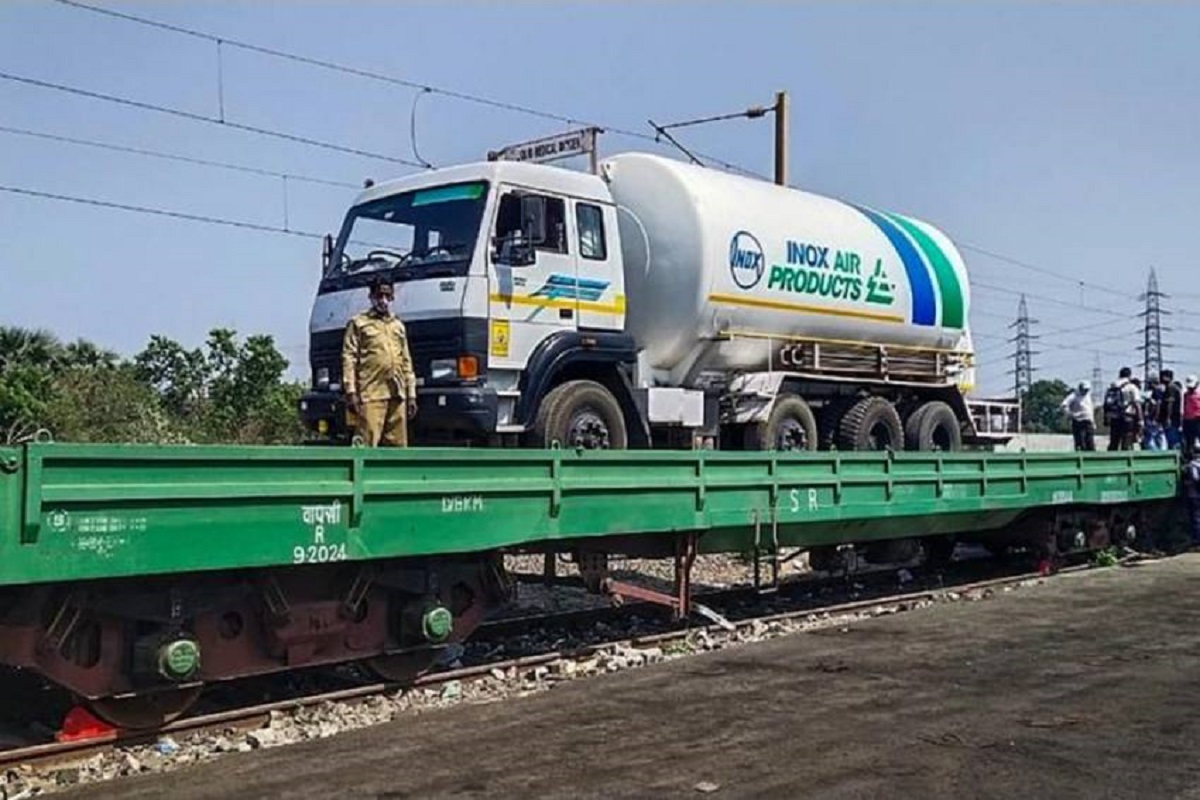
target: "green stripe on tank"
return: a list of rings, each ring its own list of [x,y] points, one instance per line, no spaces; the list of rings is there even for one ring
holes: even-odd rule
[[[937,279],[941,301],[941,323],[943,327],[960,329],[964,328],[964,304],[962,287],[952,265],[942,250],[926,232],[906,218],[893,214],[886,215],[903,229],[917,244],[930,264]]]

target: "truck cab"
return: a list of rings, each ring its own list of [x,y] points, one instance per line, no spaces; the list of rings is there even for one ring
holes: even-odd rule
[[[315,438],[333,442],[350,440],[354,422],[346,409],[341,384],[341,343],[348,320],[368,307],[368,285],[382,274],[396,286],[395,314],[405,323],[418,386],[418,414],[410,424],[410,438],[419,444],[521,443],[535,430],[544,396],[568,377],[584,377],[609,389],[622,407],[632,402],[628,384],[637,353],[625,329],[625,296],[616,208],[604,182],[597,176],[543,165],[498,161],[444,169],[372,186],[358,196],[328,250],[310,321],[311,388],[300,401],[301,417]],[[602,412],[577,432],[597,446],[624,445],[628,432],[612,431]]]

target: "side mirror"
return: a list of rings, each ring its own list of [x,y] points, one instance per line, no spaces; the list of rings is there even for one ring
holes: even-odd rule
[[[327,274],[330,268],[333,249],[333,240],[331,234],[326,234],[323,239],[322,250],[322,275]]]
[[[536,262],[536,252],[531,242],[523,235],[517,232],[513,232],[504,236],[495,237],[493,244],[493,260],[497,264],[513,267],[519,267],[530,266]]]
[[[545,243],[548,239],[546,205],[546,198],[538,195],[523,195],[521,199],[521,228],[526,241],[535,244]]]

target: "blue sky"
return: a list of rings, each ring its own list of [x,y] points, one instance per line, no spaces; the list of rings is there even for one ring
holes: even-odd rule
[[[1032,265],[1030,270],[966,247],[983,388],[997,393],[1010,387],[1007,330],[1022,290],[1039,325],[1040,377],[1088,378],[1098,352],[1107,373],[1138,360],[1138,299],[1153,265],[1172,310],[1169,357],[1184,371],[1200,371],[1200,296],[1194,239],[1200,204],[1200,47],[1200,5],[867,3],[863,4],[299,4],[247,3],[113,3],[106,6],[189,28],[626,129],[647,131],[646,118],[669,121],[769,103],[778,88],[792,93],[792,181],[803,188],[919,216],[941,227],[957,242]],[[132,354],[155,332],[197,345],[212,326],[272,334],[303,375],[307,314],[318,275],[319,241],[0,193],[0,321],[82,336]],[[219,114],[215,44],[41,0],[0,3],[0,72],[210,115]],[[0,185],[278,226],[284,223],[283,180],[0,133]],[[250,133],[0,80],[0,125],[357,184],[410,172],[411,167],[255,136]],[[225,47],[222,52],[225,119],[409,159],[412,90]],[[417,118],[419,152],[437,165],[470,161],[500,144],[560,131],[562,123],[435,95],[422,97]],[[755,171],[771,171],[771,123],[736,121],[681,132],[687,145]],[[288,180],[287,219],[291,228],[322,233],[335,228],[355,189]],[[611,133],[601,140],[605,152],[655,148],[654,144]]]

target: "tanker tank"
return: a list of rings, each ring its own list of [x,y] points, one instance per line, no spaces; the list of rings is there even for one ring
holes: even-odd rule
[[[956,248],[942,232],[921,221],[653,155],[633,153],[607,158],[600,169],[617,204],[626,282],[627,326],[651,368],[677,373],[698,368],[726,371],[767,369],[770,349],[767,337],[858,342],[962,352],[971,348],[967,325],[969,290],[965,265]],[[715,346],[706,343],[729,332],[738,336]]]

